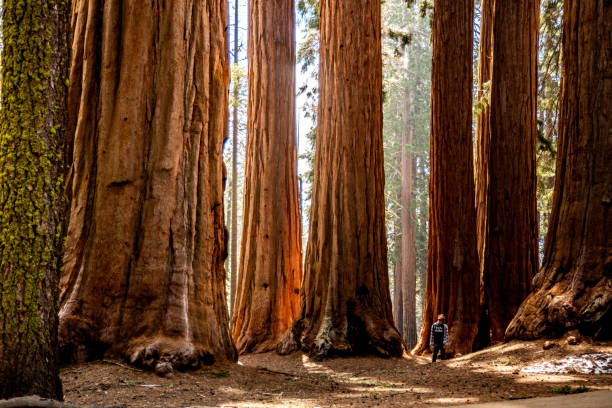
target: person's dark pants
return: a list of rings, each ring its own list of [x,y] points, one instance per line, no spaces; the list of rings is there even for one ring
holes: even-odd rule
[[[440,352],[441,358],[443,361],[445,358],[445,350],[443,345],[438,345],[434,344],[433,349],[432,363],[433,362],[435,362],[437,360],[438,352]]]

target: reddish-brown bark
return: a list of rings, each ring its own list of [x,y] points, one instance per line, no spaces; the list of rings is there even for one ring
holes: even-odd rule
[[[323,0],[321,4],[320,97],[310,232],[306,256],[300,314],[293,327],[294,338],[304,350],[319,358],[337,354],[373,353],[385,356],[400,356],[403,351],[403,342],[393,322],[388,277],[384,206],[384,184],[382,122],[381,10],[379,0]]]
[[[479,309],[479,267],[476,243],[476,218],[472,143],[472,98],[473,0],[436,0],[434,4],[433,41],[431,139],[430,150],[431,160],[428,264],[425,309],[423,315],[423,325],[415,352],[420,353],[429,347],[430,327],[440,312],[447,316],[449,327],[449,352],[471,352],[478,327]]]
[[[299,310],[300,290],[302,275],[301,234],[297,179],[297,156],[294,120],[294,68],[295,60],[294,17],[294,0],[250,0],[249,7],[249,93],[243,227],[236,306],[233,318],[232,333],[239,353],[273,351],[291,325]]]
[[[218,360],[236,360],[236,352],[229,334],[225,287],[226,230],[223,224],[223,198],[224,170],[221,155],[223,142],[226,136],[228,71],[226,28],[227,12],[225,0],[188,0],[145,3],[129,1],[78,0],[73,6],[73,49],[69,96],[70,116],[75,135],[71,214],[61,286],[60,339],[65,358],[82,360],[107,355],[122,355],[134,364],[153,367],[165,362],[178,367],[193,367]]]
[[[491,52],[492,57],[490,91],[490,107],[482,114],[489,116],[489,127],[484,123],[478,135],[479,143],[478,184],[482,186],[478,190],[478,231],[486,314],[482,317],[489,320],[483,327],[490,327],[491,342],[503,341],[506,327],[529,292],[530,284],[538,266],[537,245],[536,176],[535,148],[537,127],[536,120],[537,70],[537,42],[539,14],[539,0],[495,0],[492,25]],[[486,52],[486,42],[480,50]]]
[[[609,62],[612,50],[612,3],[604,0],[565,0],[564,5],[562,75],[559,132],[553,204],[545,247],[545,257],[542,268],[533,280],[534,290],[523,303],[506,331],[506,338],[519,338],[526,339],[558,334],[576,328],[585,334],[605,338],[611,338],[612,306],[612,218],[611,214],[612,196],[612,135],[610,131],[612,114],[612,66]]]

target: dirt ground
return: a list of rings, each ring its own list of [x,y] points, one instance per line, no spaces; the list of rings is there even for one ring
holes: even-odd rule
[[[130,367],[120,361],[103,361],[65,367],[61,373],[66,401],[74,404],[91,405],[111,405],[124,404],[130,407],[248,407],[275,406],[300,407],[340,407],[361,406],[404,407],[441,406],[555,395],[552,388],[585,386],[592,390],[612,389],[612,374],[536,374],[523,372],[522,368],[534,363],[587,353],[612,353],[612,342],[572,345],[558,339],[558,346],[548,350],[543,350],[544,341],[524,342],[514,341],[453,359],[430,364],[430,358],[409,356],[401,359],[384,359],[373,357],[337,358],[322,362],[316,362],[299,353],[284,357],[272,353],[242,356],[238,364],[213,366],[190,372],[178,372],[168,379]]]

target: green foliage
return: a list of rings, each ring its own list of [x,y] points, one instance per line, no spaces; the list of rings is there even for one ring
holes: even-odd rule
[[[544,238],[548,230],[548,222],[551,210],[555,171],[555,148],[557,137],[561,69],[560,65],[561,57],[563,0],[542,0],[539,41],[538,82],[538,101],[537,166],[537,199],[539,215],[539,233],[540,249],[543,249]]]
[[[591,391],[590,388],[586,387],[587,386],[581,385],[576,387],[572,387],[568,385],[565,385],[560,387],[552,388],[552,392],[556,394],[565,394],[563,395],[571,394],[575,394],[587,392]]]

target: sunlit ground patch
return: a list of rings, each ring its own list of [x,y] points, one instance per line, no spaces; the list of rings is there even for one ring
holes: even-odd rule
[[[572,356],[554,361],[544,361],[535,363],[523,368],[521,371],[525,373],[563,374],[568,373],[591,374],[612,374],[612,353],[595,353],[593,354],[584,354],[577,356]]]

